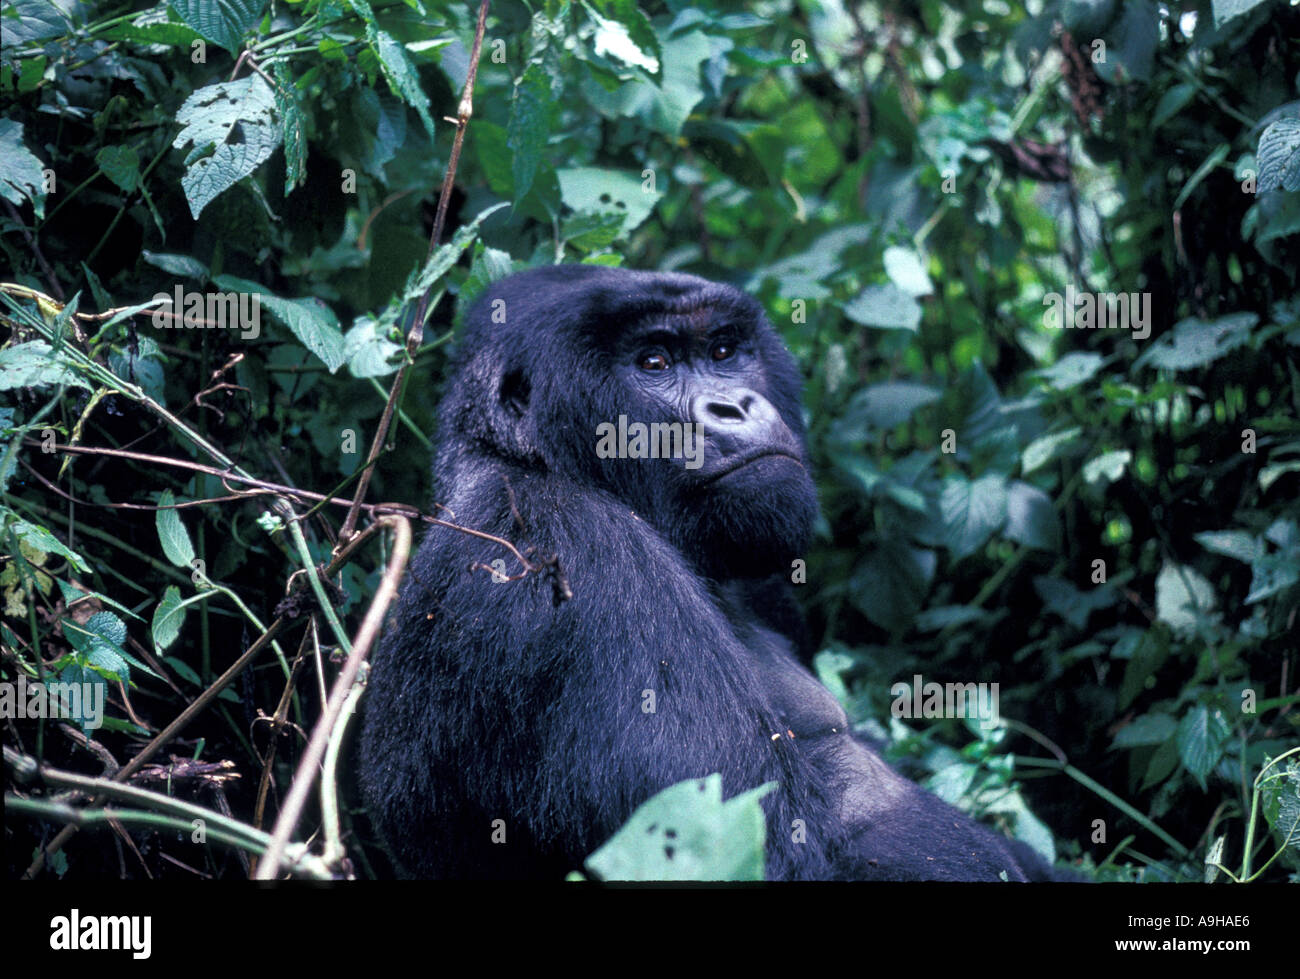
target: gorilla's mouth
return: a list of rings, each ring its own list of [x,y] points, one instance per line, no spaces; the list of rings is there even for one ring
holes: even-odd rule
[[[789,451],[778,449],[760,449],[729,459],[722,468],[708,474],[702,481],[702,485],[707,485],[761,460],[775,458],[784,458],[803,468],[803,462],[800,457]]]

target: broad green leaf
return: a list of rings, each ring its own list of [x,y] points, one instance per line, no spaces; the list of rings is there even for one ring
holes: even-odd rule
[[[1173,737],[1178,725],[1174,718],[1168,714],[1150,713],[1136,718],[1117,732],[1112,742],[1113,748],[1129,748],[1164,744]]]
[[[31,200],[38,207],[37,216],[43,216],[44,180],[42,163],[26,147],[23,141],[23,125],[8,119],[0,119],[0,197],[15,205],[22,205],[25,200]]]
[[[1197,704],[1186,714],[1178,726],[1176,738],[1180,759],[1184,767],[1196,780],[1204,791],[1206,787],[1205,776],[1214,769],[1223,753],[1224,746],[1231,732],[1230,726],[1220,710]]]
[[[764,876],[765,817],[759,799],[776,786],[772,782],[723,801],[721,776],[715,773],[705,778],[682,782],[665,789],[637,808],[624,826],[585,861],[588,871],[604,881],[719,881],[762,880]]]
[[[1007,523],[1002,535],[1034,549],[1053,551],[1060,549],[1061,539],[1060,523],[1051,499],[1041,490],[1027,483],[1014,480],[1007,491]]]
[[[1059,456],[1066,454],[1067,447],[1072,447],[1082,433],[1082,427],[1075,426],[1064,431],[1041,436],[1032,441],[1022,452],[1022,473],[1027,475],[1041,468]]]
[[[387,32],[380,27],[370,4],[365,0],[347,0],[353,9],[360,15],[365,25],[367,41],[378,60],[382,72],[392,91],[416,111],[430,138],[435,136],[434,123],[429,111],[429,101],[420,86],[417,70],[403,46]]]
[[[1111,483],[1122,477],[1132,458],[1132,453],[1128,450],[1114,450],[1095,457],[1085,464],[1082,470],[1083,478],[1088,485],[1092,486],[1102,483]]]
[[[179,589],[175,585],[166,587],[162,600],[156,606],[152,621],[151,632],[156,649],[159,652],[168,648],[179,636],[185,618],[185,609]]]
[[[704,96],[700,75],[700,66],[713,54],[713,43],[708,35],[695,29],[667,40],[659,33],[662,56],[662,78],[659,86],[647,79],[629,79],[616,81],[614,90],[610,91],[593,81],[584,86],[583,91],[587,99],[607,118],[635,117],[655,131],[673,139],[679,135],[685,122]]]
[[[66,559],[80,572],[89,573],[89,566],[80,554],[68,548],[51,533],[43,527],[26,521],[7,509],[0,509],[0,513],[5,517],[5,529],[9,530],[24,545],[42,554],[54,554]]]
[[[855,394],[844,411],[842,420],[850,424],[866,428],[889,429],[908,421],[918,409],[936,401],[941,397],[941,392],[929,386],[913,382],[899,381],[876,384]]]
[[[182,178],[182,185],[193,216],[196,220],[207,205],[220,194],[255,171],[281,143],[282,129],[276,116],[274,92],[258,74],[231,81],[215,83],[192,93],[177,112],[177,121],[184,127],[172,144],[179,149],[192,145],[185,159],[187,169]]]
[[[850,600],[871,622],[896,635],[906,630],[923,604],[934,576],[937,563],[934,552],[909,546],[906,542],[890,538],[874,549],[861,561],[848,584]]]
[[[1035,372],[1035,376],[1048,382],[1054,390],[1067,390],[1091,380],[1102,367],[1105,359],[1099,354],[1088,352],[1071,352],[1066,354],[1050,367]]]
[[[1251,332],[1259,318],[1256,313],[1238,312],[1207,321],[1193,317],[1180,321],[1171,332],[1160,337],[1150,349],[1135,361],[1134,369],[1148,365],[1159,368],[1182,370],[1204,366],[1217,360],[1229,352],[1248,343]]]
[[[913,249],[899,246],[891,246],[885,250],[883,257],[885,271],[894,285],[904,292],[914,297],[920,297],[932,294],[935,289],[921,259]]]
[[[200,35],[217,44],[233,54],[237,54],[242,45],[243,37],[259,21],[266,0],[170,0],[170,5],[187,25]]]
[[[1212,6],[1215,28],[1219,27],[1234,18],[1244,15],[1264,3],[1270,2],[1270,0],[1212,0]]]
[[[466,248],[476,240],[482,223],[489,217],[509,205],[504,202],[484,208],[471,222],[456,229],[450,240],[437,248],[422,268],[412,274],[405,287],[404,298],[408,303],[416,301],[435,285],[456,263]]]
[[[1274,122],[1261,133],[1256,154],[1259,168],[1257,191],[1261,193],[1279,188],[1289,191],[1300,190],[1300,119],[1286,118]]]
[[[0,390],[41,387],[51,385],[77,386],[89,389],[93,386],[82,377],[73,367],[65,362],[61,353],[56,354],[53,348],[43,340],[33,340],[0,350]]]
[[[887,329],[902,329],[914,332],[918,329],[922,315],[922,308],[915,298],[892,284],[874,285],[867,288],[856,298],[844,306],[844,314],[855,322],[868,326]]]
[[[1264,543],[1257,537],[1244,531],[1220,531],[1216,532],[1204,532],[1194,535],[1194,539],[1209,550],[1246,563],[1252,563],[1262,557],[1266,551]]]
[[[346,362],[344,338],[339,323],[332,310],[317,298],[285,299],[274,296],[258,283],[232,276],[221,275],[215,281],[223,289],[259,296],[259,307],[264,307],[290,330],[303,346],[318,357],[332,374]]]
[[[563,203],[579,214],[617,214],[623,216],[620,236],[625,237],[646,220],[663,194],[658,189],[650,190],[638,173],[591,167],[561,169],[557,171]]]
[[[514,189],[514,202],[519,205],[531,189],[548,137],[554,108],[549,77],[543,65],[534,63],[529,65],[515,85],[507,130],[507,144],[512,154],[512,173]]]
[[[99,150],[95,158],[97,164],[106,177],[127,193],[133,192],[140,183],[139,157],[134,148],[129,146],[108,146]]]
[[[378,321],[367,317],[357,319],[345,337],[344,353],[350,372],[355,377],[362,378],[386,376],[397,371],[401,364],[403,346],[390,338],[387,329]]]
[[[1156,609],[1158,619],[1168,624],[1176,634],[1189,635],[1194,633],[1202,616],[1207,621],[1214,621],[1216,607],[1215,588],[1192,568],[1166,561],[1156,579]]]
[[[175,565],[189,570],[196,556],[191,540],[178,511],[174,508],[175,500],[171,490],[163,490],[159,499],[159,509],[155,511],[156,527],[165,556]]]
[[[939,500],[945,535],[945,543],[956,560],[976,551],[1007,522],[1008,494],[1005,477],[999,474],[990,474],[971,481],[960,475],[950,476],[944,480]]]

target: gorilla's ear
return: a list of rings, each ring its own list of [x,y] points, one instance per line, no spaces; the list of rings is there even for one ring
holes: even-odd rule
[[[522,369],[516,367],[506,371],[499,386],[498,395],[499,401],[505,410],[517,418],[522,418],[527,410],[531,393],[531,385],[529,380]]]

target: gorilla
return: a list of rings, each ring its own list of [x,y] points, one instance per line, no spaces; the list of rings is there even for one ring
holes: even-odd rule
[[[515,542],[535,569],[526,574],[498,543],[435,524],[422,540],[370,676],[359,751],[361,790],[375,826],[406,877],[562,879],[613,834],[642,802],[673,783],[718,772],[729,795],[775,781],[763,803],[768,821],[768,879],[1047,880],[1055,874],[1030,848],[993,832],[900,775],[852,733],[844,710],[795,655],[799,625],[786,591],[792,561],[805,549],[818,509],[800,412],[799,370],[755,301],[735,288],[688,275],[576,265],[522,271],[488,287],[468,311],[439,414],[433,494],[458,526]],[[633,435],[638,423],[656,435],[688,433],[655,453]],[[496,820],[505,821],[505,843],[492,840]]]

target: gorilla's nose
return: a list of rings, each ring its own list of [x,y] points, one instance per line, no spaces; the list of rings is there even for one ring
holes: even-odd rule
[[[747,389],[736,389],[724,395],[714,393],[697,395],[691,400],[690,409],[691,419],[701,427],[724,455],[760,448],[779,450],[790,449],[793,442],[791,435],[773,405],[757,392]]]

